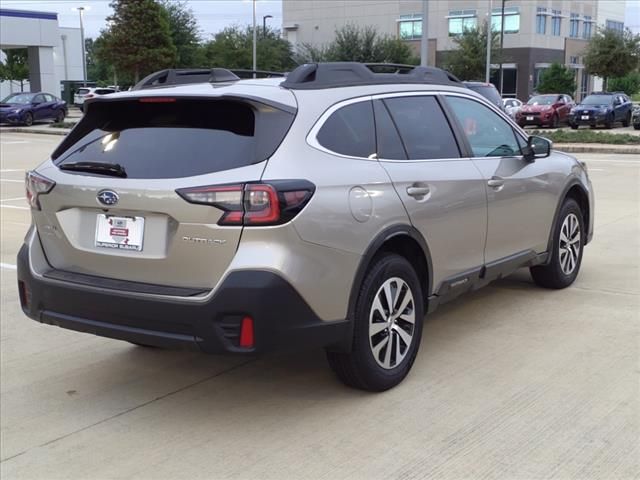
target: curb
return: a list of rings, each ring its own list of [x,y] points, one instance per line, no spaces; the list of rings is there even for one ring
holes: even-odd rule
[[[11,127],[0,130],[0,133],[4,132],[15,133],[20,133],[43,134],[53,135],[66,136],[72,129],[58,128],[40,128],[34,129],[26,127]]]
[[[629,154],[640,155],[640,145],[626,145],[604,144],[572,144],[568,143],[566,144],[558,143],[553,145],[553,149],[563,152],[570,153],[593,153],[616,154]]]

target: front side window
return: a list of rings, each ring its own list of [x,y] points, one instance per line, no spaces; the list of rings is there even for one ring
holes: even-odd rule
[[[375,141],[375,128],[371,101],[364,101],[345,106],[335,111],[324,123],[317,135],[317,140],[320,145],[333,152],[347,156],[367,158],[376,152]]]
[[[453,11],[449,11],[448,20],[448,32],[449,36],[455,36],[462,35],[466,30],[475,29],[477,26],[477,18],[476,10],[457,10]]]
[[[502,118],[490,109],[478,102],[465,98],[449,96],[447,101],[464,132],[472,150],[474,157],[492,157],[513,156],[521,154],[520,144],[511,126]]]
[[[406,97],[386,98],[384,102],[398,130],[408,156],[409,160],[459,158],[460,154],[457,143],[446,118],[435,97],[431,96],[417,96],[415,97]]]

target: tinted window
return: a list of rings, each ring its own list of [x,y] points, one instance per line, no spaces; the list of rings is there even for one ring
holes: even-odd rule
[[[333,113],[324,123],[317,136],[318,143],[333,152],[343,155],[366,158],[376,152],[375,143],[375,131],[371,101],[364,101],[342,107]]]
[[[44,98],[45,97],[47,102],[52,102],[56,101],[56,98],[52,95],[48,94],[44,94]]]
[[[468,140],[475,157],[496,156],[508,156],[519,155],[521,151],[512,127],[496,113],[480,103],[469,99],[458,97],[447,97],[447,101],[459,122]]]
[[[44,95],[40,94],[39,94],[35,96],[33,100],[33,103],[41,103],[45,102],[45,98]]]
[[[98,102],[92,105],[87,114],[73,131],[53,154],[57,164],[87,161],[117,163],[124,167],[129,178],[180,178],[233,169],[262,161],[271,156],[284,137],[293,119],[292,114],[257,103],[251,105],[237,101],[223,101],[181,100],[171,103],[142,103],[134,101]]]
[[[108,94],[116,92],[115,91],[111,89],[96,89],[94,93],[98,95],[103,95]]]
[[[457,144],[449,125],[435,97],[431,96],[419,96],[415,97],[401,97],[385,99],[384,101],[398,129],[408,155],[409,159],[431,159],[456,158],[460,156]]]
[[[613,96],[609,95],[590,95],[582,101],[582,105],[607,105],[613,103]]]
[[[481,84],[465,84],[468,88],[478,93],[488,99],[490,102],[499,107],[501,107],[501,98],[496,88],[491,84],[487,85]]]
[[[81,95],[85,95],[89,93],[90,93],[90,89],[86,88],[81,88],[77,90],[77,94]]]
[[[394,124],[384,103],[380,100],[375,100],[374,105],[377,138],[377,153],[379,158],[384,159],[406,160],[407,156],[398,132]]]

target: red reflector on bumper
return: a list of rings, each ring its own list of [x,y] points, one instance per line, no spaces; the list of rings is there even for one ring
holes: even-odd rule
[[[252,348],[254,345],[254,325],[252,317],[243,317],[241,325],[239,346],[243,348]]]

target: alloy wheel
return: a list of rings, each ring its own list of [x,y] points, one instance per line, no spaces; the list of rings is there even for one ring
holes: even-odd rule
[[[578,263],[581,245],[581,239],[580,224],[578,218],[574,213],[570,213],[563,221],[560,232],[559,251],[559,259],[562,272],[566,275],[572,274]]]
[[[398,277],[393,277],[385,281],[379,289],[374,298],[369,315],[369,341],[371,350],[377,363],[385,369],[391,369],[397,367],[406,356],[414,336],[415,326],[415,314],[414,297],[410,287],[405,281]]]

